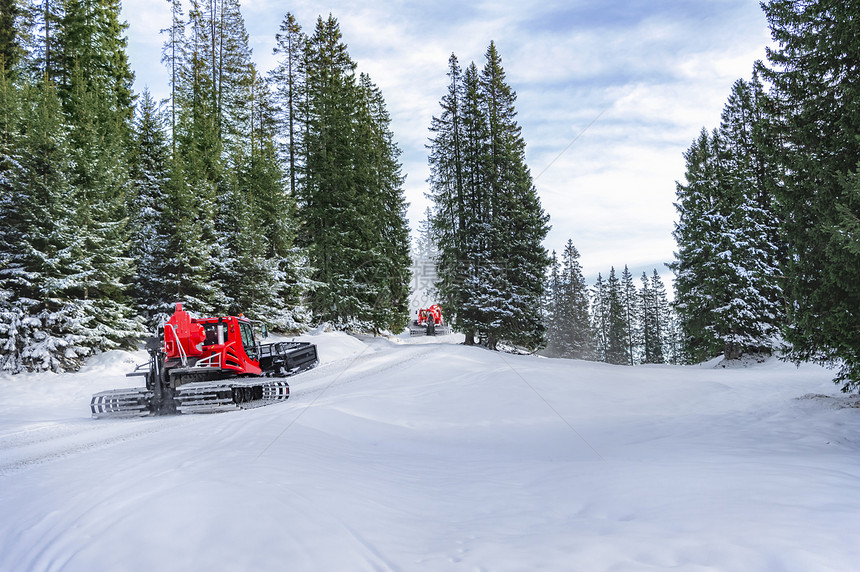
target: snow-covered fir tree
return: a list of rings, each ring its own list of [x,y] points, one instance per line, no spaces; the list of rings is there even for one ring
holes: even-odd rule
[[[607,363],[619,365],[628,363],[628,334],[629,326],[626,320],[626,311],[622,302],[623,296],[621,283],[616,274],[614,267],[611,267],[605,288],[606,330],[606,341],[604,358]]]
[[[171,230],[166,227],[164,209],[167,203],[167,192],[170,176],[170,148],[166,131],[164,114],[147,89],[142,95],[134,125],[133,148],[131,156],[131,191],[129,199],[129,212],[130,224],[135,230],[131,238],[131,255],[135,261],[135,274],[132,283],[132,293],[138,313],[150,327],[158,323],[158,316],[170,310],[170,301],[165,290],[165,261],[168,257],[168,234]]]
[[[762,4],[775,45],[767,54],[767,61],[756,68],[772,87],[766,100],[770,116],[766,126],[770,133],[764,142],[778,174],[773,190],[787,251],[780,281],[785,294],[788,327],[784,329],[790,357],[796,361],[811,360],[839,368],[838,380],[845,391],[860,388],[860,326],[856,317],[860,290],[860,255],[856,246],[857,236],[851,232],[851,221],[860,214],[860,203],[854,185],[845,181],[855,179],[860,166],[860,124],[857,120],[860,98],[855,71],[860,39],[857,29],[857,2],[846,2],[770,0]]]
[[[676,262],[671,265],[676,274],[676,304],[686,335],[687,353],[697,362],[722,352],[727,359],[738,358],[743,352],[768,352],[775,346],[782,318],[782,292],[777,282],[779,247],[769,182],[774,179],[767,176],[770,168],[755,138],[762,121],[756,102],[761,98],[761,86],[755,79],[752,83],[738,80],[724,109],[720,128],[709,135],[704,129],[685,156],[687,163],[686,185],[677,184],[679,220],[674,233],[679,247]]]
[[[515,93],[507,83],[496,46],[492,41],[485,54],[486,62],[481,72],[472,63],[462,75],[455,55],[449,59],[449,89],[441,101],[442,113],[430,126],[434,136],[430,146],[431,195],[435,203],[433,225],[439,239],[440,257],[440,291],[444,305],[452,310],[454,326],[466,333],[467,343],[473,343],[475,335],[483,345],[493,348],[503,341],[534,349],[543,345],[544,327],[541,320],[541,302],[549,259],[542,242],[548,231],[548,218],[542,208],[525,161],[525,144],[516,120]]]
[[[21,99],[16,130],[4,132],[3,169],[0,188],[3,211],[0,221],[0,234],[5,239],[0,274],[0,308],[2,312],[2,349],[0,355],[3,370],[15,373],[25,370],[42,370],[61,371],[78,368],[83,357],[91,354],[90,319],[78,302],[86,273],[82,271],[80,244],[75,223],[76,189],[70,184],[71,172],[68,128],[65,124],[57,92],[50,84],[28,85],[17,94]],[[6,97],[4,102],[7,106],[13,104]]]
[[[386,329],[399,331],[406,324],[410,258],[398,148],[394,142],[381,93],[367,77],[355,77],[356,65],[347,51],[337,21],[330,16],[326,19],[319,18],[314,33],[306,44],[307,99],[303,142],[302,176],[297,184],[300,223],[299,241],[307,247],[317,286],[310,296],[311,306],[317,318],[344,327],[380,331]]]
[[[638,334],[639,330],[640,312],[636,287],[631,272],[626,264],[620,278],[621,296],[621,303],[624,320],[624,330],[625,346],[627,357],[627,365],[633,365],[639,362],[638,347],[640,343]]]
[[[597,279],[591,290],[590,295],[592,328],[595,336],[595,359],[598,361],[606,361],[606,354],[608,345],[609,333],[609,298],[607,290],[607,285],[602,276],[602,273],[598,273]]]
[[[545,353],[550,356],[589,360],[594,358],[594,337],[590,323],[588,290],[579,261],[579,252],[569,239],[562,254],[562,260],[560,266],[553,255],[553,263],[551,269],[549,291],[549,310],[547,320],[547,348]]]

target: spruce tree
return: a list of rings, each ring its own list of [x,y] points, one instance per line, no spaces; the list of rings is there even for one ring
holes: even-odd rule
[[[500,332],[488,331],[489,347],[495,347],[495,341],[502,339],[533,349],[543,345],[543,326],[540,321],[540,301],[543,293],[545,272],[550,260],[542,243],[549,230],[548,217],[543,210],[525,160],[525,144],[516,117],[515,102],[517,96],[507,83],[500,56],[492,41],[485,55],[487,61],[481,73],[481,93],[487,119],[489,155],[487,165],[486,190],[490,201],[492,217],[490,221],[490,249],[492,262],[505,271],[501,276],[493,274],[490,279],[504,278],[499,286],[506,295],[506,299],[501,300],[500,315],[493,319],[502,318]]]
[[[634,283],[632,274],[626,264],[620,280],[621,296],[621,304],[624,321],[624,332],[625,345],[627,356],[627,364],[632,365],[636,364],[638,359],[638,354],[639,339],[637,334],[639,330],[639,308],[637,291]]]
[[[371,259],[363,266],[374,271],[368,278],[368,286],[374,294],[368,317],[375,331],[385,330],[399,332],[408,319],[408,301],[411,263],[409,233],[403,189],[404,178],[399,161],[400,151],[390,127],[390,118],[381,92],[366,74],[360,74],[359,81],[360,104],[358,119],[358,152],[366,156],[357,162],[359,182],[366,196],[365,231],[371,234]]]
[[[713,207],[716,203],[718,174],[717,165],[718,152],[714,147],[714,138],[703,128],[699,136],[684,155],[687,167],[686,184],[676,183],[676,194],[679,199],[675,206],[680,216],[673,233],[678,245],[676,260],[670,266],[675,273],[676,307],[685,337],[685,352],[694,361],[703,361],[712,357],[720,351],[720,345],[709,326],[713,321],[713,311],[718,305],[712,284],[714,277],[712,272],[706,271],[716,259],[715,225],[711,223]],[[643,335],[650,335],[647,324],[643,323]],[[643,279],[643,289],[648,282]]]
[[[331,15],[326,21],[319,17],[314,34],[306,44],[307,80],[307,108],[304,158],[301,179],[297,187],[300,221],[299,242],[308,249],[310,264],[316,269],[312,277],[319,286],[310,295],[311,306],[318,319],[332,322],[341,327],[373,330],[390,329],[399,331],[407,321],[406,300],[409,278],[409,248],[398,149],[394,143],[381,94],[368,78],[356,80],[354,63],[348,53],[336,20]]]
[[[628,363],[628,333],[629,325],[625,318],[626,313],[623,303],[623,292],[621,284],[612,266],[606,285],[606,295],[607,301],[606,305],[607,313],[605,317],[607,332],[605,358],[606,363],[620,365]]]
[[[430,197],[435,202],[431,223],[438,247],[437,269],[439,280],[437,286],[447,318],[454,327],[466,334],[466,345],[473,344],[477,331],[477,309],[470,301],[470,294],[476,286],[479,250],[477,220],[480,215],[479,203],[476,197],[477,190],[475,158],[467,153],[484,142],[481,117],[477,109],[477,71],[473,63],[465,80],[457,58],[453,53],[448,60],[448,89],[440,102],[442,113],[432,118],[430,130],[434,135],[429,146],[430,184]],[[467,96],[476,113],[467,117],[466,100]],[[479,123],[467,132],[467,122],[470,118]]]
[[[727,359],[736,358],[746,351],[771,351],[782,316],[781,290],[777,282],[779,257],[781,252],[772,201],[773,169],[761,147],[760,134],[766,119],[760,111],[761,86],[755,77],[751,83],[738,80],[724,109],[720,128],[709,135],[704,131],[685,156],[687,160],[687,185],[677,185],[680,220],[674,233],[679,245],[678,261],[671,265],[677,276],[677,308],[688,336],[688,353],[695,359],[702,360],[722,352]]]
[[[554,332],[547,332],[548,342],[553,340],[558,357],[589,360],[594,358],[594,338],[590,322],[588,290],[579,261],[579,252],[569,239],[562,254],[562,264],[557,284],[554,288]]]
[[[606,282],[599,273],[596,281],[591,291],[591,312],[592,326],[595,336],[595,360],[604,362],[607,361],[607,352],[609,340],[609,299]]]
[[[281,137],[282,141],[281,146],[289,175],[289,193],[295,197],[297,189],[297,179],[299,166],[303,156],[302,150],[303,118],[302,108],[306,101],[306,81],[305,58],[307,38],[292,13],[287,13],[281,23],[280,30],[276,35],[276,45],[273,52],[278,58],[277,66],[271,71],[270,80],[273,84],[280,105]]]
[[[119,21],[119,0],[68,0],[61,24],[63,80],[59,90],[70,126],[71,182],[78,192],[77,211],[74,219],[81,247],[80,261],[83,284],[79,294],[81,308],[91,316],[91,330],[98,333],[93,343],[94,349],[103,350],[129,344],[140,334],[140,326],[130,306],[126,289],[132,272],[127,214],[129,186],[129,168],[128,155],[133,107],[132,83],[133,79],[125,51],[127,40],[122,36],[127,26]]]
[[[131,254],[135,262],[136,271],[132,284],[132,293],[139,314],[153,327],[158,315],[169,312],[172,300],[165,288],[165,262],[169,256],[167,248],[168,235],[172,230],[167,227],[165,211],[170,174],[170,150],[165,129],[164,111],[156,104],[149,91],[145,90],[140,101],[134,128],[134,147],[131,163],[131,180],[132,190],[129,202],[130,225],[134,230],[131,243]]]
[[[47,370],[59,372],[79,367],[82,358],[91,353],[90,347],[100,344],[99,333],[92,329],[92,316],[81,302],[81,295],[88,273],[82,262],[82,247],[75,224],[75,206],[79,201],[76,191],[70,182],[72,168],[68,134],[56,90],[49,84],[28,87],[21,96],[20,137],[16,138],[16,149],[3,176],[3,211],[1,232],[11,248],[3,252],[3,265],[0,269],[0,307],[3,313],[2,348],[0,355],[3,370],[17,373],[23,370]]]
[[[541,303],[549,258],[541,243],[548,230],[548,218],[543,211],[525,161],[523,141],[514,106],[516,95],[507,83],[495,44],[491,43],[486,53],[486,63],[480,73],[473,63],[461,74],[456,56],[449,59],[449,89],[441,104],[444,113],[430,125],[435,135],[430,145],[431,193],[435,203],[434,224],[439,236],[440,254],[440,292],[446,305],[452,307],[454,325],[466,333],[466,344],[472,343],[476,334],[486,347],[494,348],[503,341],[534,349],[543,345],[544,326],[541,321]]]
[[[544,321],[546,329],[546,346],[542,354],[552,357],[560,357],[562,353],[562,323],[560,310],[563,306],[561,282],[561,269],[556,252],[553,250],[550,256],[551,261],[544,308]]]
[[[784,285],[788,314],[787,341],[791,344],[789,356],[796,361],[811,360],[840,367],[837,379],[846,391],[860,386],[860,332],[855,311],[860,303],[860,259],[854,244],[856,236],[843,232],[845,222],[860,213],[853,186],[845,187],[845,178],[857,172],[860,155],[860,123],[856,120],[860,106],[860,89],[856,83],[855,63],[860,41],[857,31],[857,2],[815,1],[799,3],[786,0],[772,0],[763,4],[776,47],[767,51],[769,66],[759,65],[764,78],[772,84],[774,109],[779,112],[772,119],[776,143],[772,147],[775,159],[784,170],[783,184],[775,189],[788,247]]]
[[[653,363],[666,363],[666,348],[670,333],[669,322],[670,324],[670,308],[666,291],[662,279],[656,269],[654,269],[651,278],[651,289],[653,305],[650,311],[654,311],[652,320],[653,326],[653,348],[651,352]]]
[[[662,352],[662,341],[660,336],[659,311],[659,304],[657,295],[645,272],[643,272],[641,278],[642,285],[639,293],[640,299],[642,354],[642,363],[647,364],[662,363],[663,359]]]

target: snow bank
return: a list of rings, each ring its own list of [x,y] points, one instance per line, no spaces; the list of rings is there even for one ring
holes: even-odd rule
[[[126,383],[123,375],[134,355],[119,353],[104,356],[76,375],[0,378],[0,570],[492,570],[852,570],[860,559],[860,548],[853,533],[860,529],[860,411],[830,383],[827,371],[772,362],[744,369],[655,366],[633,368],[503,354],[425,338],[392,340],[320,333],[306,337],[319,345],[321,365],[292,379],[292,398],[283,404],[234,413],[120,421],[91,420],[88,411],[89,393]]]

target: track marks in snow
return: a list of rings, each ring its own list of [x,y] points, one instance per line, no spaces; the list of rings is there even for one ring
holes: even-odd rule
[[[33,466],[135,439],[172,428],[186,420],[178,418],[169,420],[163,418],[133,420],[73,420],[66,422],[44,423],[22,430],[0,435],[0,477]]]
[[[291,394],[290,401],[303,403],[315,401],[319,396],[333,388],[371,378],[388,371],[422,359],[438,351],[438,347],[430,345],[418,346],[393,346],[374,351],[370,348],[353,357],[339,360],[325,364],[297,376],[291,386]],[[399,357],[391,357],[392,352],[401,353]]]
[[[289,401],[295,403],[294,398],[302,404],[306,404],[266,446],[260,451],[255,460],[263,456],[302,416],[319,398],[333,387],[337,387],[373,377],[390,370],[420,359],[436,351],[436,347],[394,346],[368,354],[370,346],[355,356],[320,366],[304,374],[301,385],[296,384],[298,392],[291,386],[291,396]],[[390,351],[396,351],[405,355],[394,358],[389,357]]]

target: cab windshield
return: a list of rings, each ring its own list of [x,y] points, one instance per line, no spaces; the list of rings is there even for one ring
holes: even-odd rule
[[[248,356],[252,359],[256,359],[256,346],[253,332],[250,324],[246,322],[239,322],[240,332],[243,346]]]

